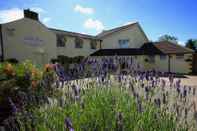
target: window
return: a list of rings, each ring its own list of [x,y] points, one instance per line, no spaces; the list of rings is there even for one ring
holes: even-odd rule
[[[62,34],[58,34],[56,35],[57,39],[57,47],[65,47],[65,45],[67,41],[66,36]]]
[[[184,54],[177,54],[176,57],[176,59],[183,59],[184,58]]]
[[[119,40],[119,44],[120,48],[128,48],[129,46],[129,40],[128,39],[126,40]]]
[[[165,60],[166,59],[166,55],[160,55],[160,60]]]
[[[95,40],[91,40],[90,45],[91,49],[96,49],[97,47],[97,41]]]
[[[75,48],[83,48],[83,39],[77,37],[76,39],[75,37]]]
[[[149,55],[149,62],[151,63],[155,63],[155,56],[153,55]]]

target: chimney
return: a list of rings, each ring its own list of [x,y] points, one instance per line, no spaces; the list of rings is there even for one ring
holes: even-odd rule
[[[29,18],[35,20],[37,20],[38,22],[39,18],[39,14],[36,12],[32,11],[29,9],[25,9],[24,12],[24,16],[25,18]]]

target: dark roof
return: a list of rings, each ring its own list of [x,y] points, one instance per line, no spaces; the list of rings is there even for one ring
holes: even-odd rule
[[[159,42],[154,42],[154,46],[165,54],[181,54],[194,53],[194,51],[188,48],[182,46],[178,44],[172,43],[168,41],[163,41]]]
[[[133,23],[123,26],[115,28],[109,30],[105,30],[101,32],[101,33],[97,35],[97,38],[101,38],[105,36],[109,35],[115,32],[117,32],[121,30],[125,29],[132,26],[136,24],[138,24],[138,22],[133,22]]]
[[[96,37],[91,35],[90,35],[79,33],[68,31],[61,30],[57,29],[49,28],[48,29],[56,33],[57,34],[58,33],[62,33],[66,35],[74,37],[78,37],[88,39],[101,40]]]
[[[122,56],[133,55],[157,55],[178,54],[182,54],[193,53],[194,51],[190,49],[180,46],[180,45],[165,41],[166,42],[162,41],[164,42],[151,42],[143,44],[144,45],[140,48],[136,48],[114,49],[101,49],[97,51],[90,55],[91,56],[111,56],[118,55]]]
[[[140,49],[130,48],[126,49],[101,49],[91,54],[90,56],[108,56],[121,55],[119,56],[123,55],[121,56],[134,55],[141,55],[142,53]]]
[[[163,52],[159,49],[156,47],[154,43],[148,42],[150,43],[146,43],[142,45],[140,49],[143,53],[143,54],[150,55],[160,54],[164,54],[164,52]]]

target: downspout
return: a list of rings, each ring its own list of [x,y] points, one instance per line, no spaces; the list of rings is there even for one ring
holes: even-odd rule
[[[0,26],[0,36],[1,50],[1,54],[2,52],[0,61],[3,62],[4,60],[4,51],[3,38],[2,25],[1,23]]]
[[[102,44],[101,46],[102,40],[100,40],[100,49],[102,49]]]
[[[168,55],[168,72],[171,72],[171,57],[172,56]]]

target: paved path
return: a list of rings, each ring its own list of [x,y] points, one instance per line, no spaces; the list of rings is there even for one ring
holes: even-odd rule
[[[192,76],[186,75],[186,78],[182,78],[182,84],[187,85],[196,86],[197,88],[197,76]]]
[[[195,86],[196,86],[197,89],[197,76],[185,75],[185,78],[175,78],[175,80],[180,79],[181,79],[181,85]],[[168,78],[163,78],[166,79],[168,80]]]

